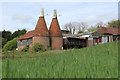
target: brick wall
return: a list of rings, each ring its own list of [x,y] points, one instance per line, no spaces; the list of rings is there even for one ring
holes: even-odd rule
[[[39,43],[43,45],[45,49],[47,49],[49,45],[49,37],[39,36],[35,36],[37,37],[33,37],[33,46],[35,43]]]
[[[26,46],[18,46],[18,51],[19,51],[25,47]]]
[[[63,44],[63,38],[61,37],[51,37],[52,44],[52,48],[56,50],[62,50]]]
[[[19,51],[24,48],[24,47],[28,45],[32,45],[32,38],[28,38],[30,39],[18,40],[17,43],[18,47],[18,51]]]

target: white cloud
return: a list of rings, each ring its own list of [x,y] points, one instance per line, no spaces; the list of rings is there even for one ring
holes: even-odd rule
[[[96,22],[96,21],[98,18],[99,17],[95,15],[91,15],[89,16],[82,21],[86,22],[90,22],[88,23],[92,22],[92,23]]]
[[[90,15],[86,17],[83,21],[88,23],[89,27],[90,25],[94,25],[98,22],[103,21],[101,22],[106,23],[112,20],[117,20],[118,16],[117,14],[113,13],[104,13],[100,15]]]
[[[30,23],[28,24],[33,24],[34,22],[34,20],[32,16],[23,14],[18,14],[13,16],[12,15],[12,20],[15,21],[16,21],[27,24]]]
[[[2,23],[3,21],[2,25],[2,29],[0,27],[0,30],[3,30],[3,29],[12,31],[12,32],[19,29],[27,29],[29,32],[29,30],[33,30],[35,28],[36,24],[36,22],[35,24],[33,19],[33,22],[30,18],[30,20],[27,20],[31,17],[27,16],[21,17],[21,15],[17,16],[13,16],[15,17],[11,16],[3,16]],[[23,20],[23,21],[22,22],[22,20]]]

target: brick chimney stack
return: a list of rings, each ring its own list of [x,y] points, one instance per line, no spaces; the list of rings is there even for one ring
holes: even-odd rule
[[[51,41],[50,39],[51,42],[50,42],[53,49],[57,50],[61,50],[63,45],[63,41],[62,34],[59,24],[58,20],[57,19],[57,13],[55,9],[53,12],[53,16],[51,24],[49,30],[50,37]]]

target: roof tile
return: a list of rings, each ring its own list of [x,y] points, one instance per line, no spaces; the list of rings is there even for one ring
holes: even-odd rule
[[[44,17],[39,17],[39,19],[36,26],[35,30],[30,31],[19,38],[18,40],[30,38],[36,36],[49,36],[49,33],[47,28],[46,23],[44,19]]]
[[[57,18],[53,18],[51,23],[49,31],[50,35],[50,36],[54,36],[61,37],[62,35],[62,33],[58,22]]]
[[[120,34],[120,28],[116,28],[108,27],[100,27],[100,32],[103,33],[116,34]]]

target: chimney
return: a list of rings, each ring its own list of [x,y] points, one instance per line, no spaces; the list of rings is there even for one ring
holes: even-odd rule
[[[40,17],[44,17],[44,8],[41,8],[40,15]]]
[[[57,18],[57,13],[55,9],[54,8],[53,14],[53,18]]]

